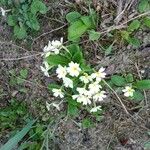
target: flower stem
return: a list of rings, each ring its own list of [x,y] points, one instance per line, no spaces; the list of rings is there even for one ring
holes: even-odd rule
[[[103,81],[107,86],[114,94],[117,98],[121,104],[123,108],[127,115],[129,115],[129,113],[126,108],[122,101],[114,89],[104,80]]]

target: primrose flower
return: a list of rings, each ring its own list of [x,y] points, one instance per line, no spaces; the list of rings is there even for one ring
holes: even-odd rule
[[[86,84],[90,82],[91,81],[92,81],[91,75],[90,77],[89,75],[85,73],[84,76],[82,76],[79,78],[82,82]]]
[[[61,47],[63,43],[63,39],[62,37],[60,41],[56,40],[51,41],[53,42],[49,41],[48,43],[49,44],[45,46],[43,50],[45,54],[44,53],[45,57],[48,57],[51,53],[58,54],[59,54]]]
[[[73,95],[72,98],[77,100],[77,102],[82,103],[83,103],[83,105],[91,104],[91,102],[89,98],[87,96],[83,95]]]
[[[4,10],[1,6],[0,9],[3,17],[4,16],[6,15],[6,10]]]
[[[49,73],[48,72],[51,68],[47,62],[45,61],[43,62],[44,66],[45,67],[41,66],[40,67],[45,76],[49,77]]]
[[[46,107],[49,112],[50,108],[51,104],[49,104],[46,100]]]
[[[73,88],[73,81],[69,78],[65,77],[64,79],[63,77],[63,82],[65,87],[68,87]]]
[[[59,112],[60,110],[59,104],[55,103],[52,103],[53,108],[54,106]]]
[[[64,78],[65,78],[65,77],[67,73],[66,67],[62,67],[61,65],[58,65],[58,68],[56,70],[57,76],[59,79]]]
[[[98,112],[96,111],[101,110],[101,106],[97,106],[93,108],[90,110],[91,113]]]
[[[90,86],[87,88],[89,88],[89,92],[92,94],[98,93],[101,87],[102,89],[102,86],[98,84],[100,83],[98,82],[94,82],[88,85]]]
[[[57,97],[63,98],[64,97],[64,93],[60,90],[62,89],[53,89],[52,91],[54,96]]]
[[[91,78],[93,79],[97,79],[95,80],[99,82],[104,78],[105,78],[106,74],[104,71],[105,71],[105,68],[101,67],[98,72],[94,73],[91,74]]]
[[[53,40],[51,43],[52,46],[56,49],[60,49],[62,47],[63,43],[63,38],[61,38],[60,41],[56,40]]]
[[[135,92],[134,88],[133,90],[132,87],[128,86],[126,86],[124,90],[122,90],[124,93],[125,98],[126,97],[130,97],[131,96],[132,97],[134,92]]]
[[[103,101],[104,98],[106,98],[105,92],[106,93],[105,91],[100,91],[102,92],[99,92],[93,96],[93,100],[96,101]]]
[[[80,73],[81,69],[80,70],[79,64],[75,63],[71,61],[69,64],[69,68],[68,66],[67,71],[68,72],[70,76],[75,77],[73,76],[77,77]]]

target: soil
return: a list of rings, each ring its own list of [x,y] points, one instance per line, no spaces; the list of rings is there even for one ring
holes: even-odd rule
[[[34,36],[30,39],[19,41],[12,39],[12,29],[7,24],[5,18],[1,18],[0,25],[0,60],[1,58],[0,67],[0,90],[2,94],[0,98],[0,107],[2,108],[7,106],[14,96],[17,100],[24,101],[28,104],[29,110],[34,116],[41,116],[44,121],[51,115],[56,116],[59,112],[55,109],[50,112],[46,112],[45,105],[46,101],[51,102],[56,100],[52,97],[47,88],[48,84],[55,80],[55,75],[53,75],[49,78],[45,77],[40,70],[40,67],[42,63],[42,59],[40,53],[48,40],[64,38],[64,42],[67,38],[67,24],[64,16],[70,11],[76,9],[83,13],[87,13],[88,8],[84,1],[60,1],[46,2],[49,7],[49,14],[46,16],[41,16],[41,30],[36,37]],[[147,132],[150,131],[150,91],[146,91],[146,93],[148,104],[143,106],[141,109],[133,109],[138,105],[124,99],[122,99],[130,112],[131,116],[126,115],[120,104],[116,99],[115,96],[109,96],[104,105],[107,109],[102,120],[93,127],[88,129],[82,129],[79,125],[82,117],[71,119],[66,119],[62,118],[58,124],[55,134],[55,139],[50,149],[61,150],[136,150],[144,150],[144,145],[150,138]],[[104,66],[108,69],[106,71],[109,76],[116,73],[132,72],[139,79],[138,71],[140,71],[143,79],[150,79],[150,32],[147,30],[140,30],[135,36],[141,39],[142,43],[140,48],[133,48],[133,47],[124,43],[116,42],[113,51],[113,55],[105,56],[102,49],[99,48],[102,42],[92,43],[86,40],[86,36],[82,40],[81,45],[85,51],[84,52],[87,62],[98,67]],[[27,92],[23,94],[19,92],[19,87],[10,85],[10,72],[13,68],[18,75],[20,70],[26,68],[29,72],[28,78],[26,80],[24,86],[27,90]],[[106,0],[105,2],[97,1],[93,0],[95,9],[100,9],[98,13],[105,14],[104,5],[107,9],[105,10],[117,8],[117,2],[112,0]],[[110,15],[105,21],[98,29],[105,28],[111,25],[114,18],[115,17]],[[132,14],[136,14],[135,8],[137,2],[130,8],[128,16]],[[63,111],[64,107],[63,105],[60,111]],[[104,42],[106,37],[104,35]],[[110,1],[113,3],[110,5]],[[0,138],[4,139],[6,138],[2,137]],[[140,104],[144,104],[144,102]]]

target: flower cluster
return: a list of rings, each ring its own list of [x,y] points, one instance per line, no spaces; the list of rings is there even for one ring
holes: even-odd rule
[[[101,67],[98,71],[95,71],[85,72],[79,64],[73,61],[72,61],[65,65],[66,66],[59,64],[57,65],[56,72],[58,79],[62,81],[62,85],[59,89],[57,88],[53,88],[52,90],[54,98],[55,97],[64,98],[64,97],[69,95],[74,100],[75,100],[83,105],[94,106],[94,107],[90,109],[90,113],[98,112],[96,111],[101,110],[101,106],[97,106],[97,102],[98,103],[102,101],[107,97],[106,92],[107,91],[103,90],[102,83],[105,83],[104,78],[106,77],[105,68]],[[60,50],[63,49],[69,52],[69,50],[63,46],[63,40],[62,37],[60,41],[55,40],[51,41],[49,41],[48,45],[44,47],[44,57],[48,57],[50,55],[57,55],[57,54],[61,55]],[[127,86],[122,91],[126,97],[132,97],[135,90],[131,88],[133,87]],[[44,66],[45,67],[41,66],[41,70],[43,71],[45,76],[49,77],[49,73],[48,72],[51,68],[48,63],[45,61],[43,62]],[[72,89],[70,93],[68,93],[68,88]],[[56,107],[56,104],[52,106]],[[47,107],[49,106],[47,103]],[[75,82],[78,81],[77,83]]]
[[[98,110],[100,110],[100,106],[96,106],[96,102],[104,101],[103,100],[105,97],[106,99],[106,92],[102,90],[102,86],[100,84],[102,79],[105,78],[106,75],[105,70],[103,67],[98,70],[100,71],[96,72],[95,72],[89,75],[87,73],[83,72],[78,63],[74,63],[72,60],[68,65],[69,66],[64,66],[58,65],[58,67],[56,70],[57,77],[63,81],[63,86],[67,88],[75,88],[76,93],[72,95],[72,98],[78,102],[83,104],[84,105],[90,105],[93,103],[95,107],[91,109],[91,112],[95,112]],[[53,89],[53,95],[56,97],[63,97],[64,95],[64,94],[61,89]],[[73,78],[78,78],[80,81],[80,85],[83,85],[80,87],[81,86],[74,87],[73,82]]]
[[[63,38],[61,38],[60,41],[56,40],[50,41],[49,40],[48,45],[45,46],[43,50],[44,54],[41,55],[44,55],[46,57],[47,57],[52,54],[59,54],[60,51],[62,47],[63,42]]]

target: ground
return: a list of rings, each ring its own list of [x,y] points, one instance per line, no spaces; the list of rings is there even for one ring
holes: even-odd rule
[[[56,124],[52,125],[51,131],[52,129],[55,135],[51,142],[50,149],[63,150],[105,150],[109,149],[116,150],[144,150],[144,144],[150,140],[150,136],[146,133],[150,130],[150,92],[146,90],[146,95],[148,103],[146,106],[142,100],[140,109],[135,107],[139,105],[125,99],[123,101],[127,107],[131,115],[126,115],[122,107],[115,97],[116,96],[109,96],[103,105],[107,108],[100,122],[97,122],[93,128],[83,129],[80,126],[81,119],[85,116],[91,118],[87,113],[73,119],[64,117],[64,114],[59,115],[59,112],[55,109],[48,112],[45,107],[46,101],[51,102],[56,101],[48,90],[47,85],[56,79],[54,74],[49,78],[44,76],[40,69],[42,62],[41,53],[48,40],[64,38],[64,42],[67,43],[67,24],[64,16],[71,10],[77,10],[86,15],[89,6],[77,0],[75,1],[59,1],[47,2],[47,6],[49,7],[49,14],[40,17],[41,28],[40,32],[29,39],[21,41],[13,40],[12,35],[12,30],[6,23],[6,19],[1,17],[0,26],[0,71],[0,100],[0,107],[4,108],[10,105],[10,100],[15,99],[21,102],[23,101],[27,104],[28,110],[34,117],[40,117],[43,121],[47,120],[49,116],[57,117]],[[83,37],[80,45],[83,47],[85,56],[88,63],[98,67],[103,66],[107,67],[106,73],[110,76],[110,75],[118,73],[132,72],[139,79],[139,71],[142,78],[146,79],[150,78],[150,34],[149,29],[142,29],[137,32],[135,36],[137,36],[143,42],[139,48],[135,48],[121,41],[117,40],[113,49],[113,55],[105,56],[102,49],[100,48],[101,42],[112,43],[114,40],[108,41],[104,35],[101,40],[96,43],[89,42],[86,37]],[[112,0],[107,0],[103,2],[98,2],[93,0],[94,5],[93,8],[98,9],[97,12],[102,15],[102,25],[98,27],[98,31],[108,27],[113,24],[114,15],[109,15],[110,12],[117,8],[118,3]],[[9,83],[13,80],[12,70],[15,71],[16,78],[19,78],[19,71],[22,69],[28,69],[28,76],[24,79],[23,84]],[[130,8],[123,18],[124,19],[132,17],[132,15],[136,14],[136,9],[137,1],[134,1]],[[4,130],[0,135],[2,144],[6,142],[9,136],[9,131]],[[62,106],[61,111],[64,111],[65,106]]]

